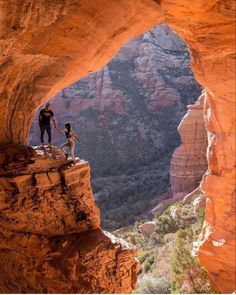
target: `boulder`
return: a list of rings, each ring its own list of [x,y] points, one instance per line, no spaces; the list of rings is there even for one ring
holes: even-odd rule
[[[154,222],[146,222],[144,223],[139,226],[139,230],[142,235],[145,236],[149,236],[155,231],[156,223]]]

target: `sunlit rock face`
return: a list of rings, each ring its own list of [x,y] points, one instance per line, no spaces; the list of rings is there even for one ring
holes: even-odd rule
[[[167,23],[188,44],[193,58],[192,65],[196,79],[206,90],[206,101],[203,106],[206,126],[209,133],[207,155],[208,169],[200,186],[207,198],[206,220],[201,238],[200,260],[209,272],[210,278],[215,288],[222,292],[233,292],[235,288],[235,201],[234,197],[235,185],[235,69],[234,29],[235,3],[233,0],[200,1],[177,0],[173,1],[131,0],[110,1],[100,0],[96,1],[36,2],[26,2],[21,0],[16,2],[2,1],[0,6],[1,16],[0,42],[1,46],[0,87],[0,110],[1,120],[0,143],[27,143],[28,132],[33,118],[34,112],[43,102],[63,88],[83,77],[91,71],[97,70],[107,63],[127,40],[147,30],[161,22]]]
[[[80,162],[71,167],[70,163],[58,149],[32,149],[21,146],[5,146],[0,151],[1,158],[0,199],[1,222],[0,253],[1,268],[0,279],[0,293],[92,293],[117,293],[130,292],[135,287],[138,269],[138,263],[134,257],[135,251],[126,243],[101,230],[100,225],[99,211],[93,198],[90,185],[90,170],[88,162]]]
[[[183,197],[193,190],[198,186],[201,179],[207,168],[206,150],[207,148],[207,134],[204,122],[203,111],[203,107],[205,95],[204,92],[199,98],[197,102],[193,105],[188,105],[188,112],[182,120],[178,128],[179,134],[180,132],[182,142],[181,146],[176,149],[172,157],[170,169],[170,175],[171,189],[174,196],[178,194]]]

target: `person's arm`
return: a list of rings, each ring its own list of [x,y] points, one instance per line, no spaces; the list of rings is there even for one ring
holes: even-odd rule
[[[73,130],[71,130],[71,133],[74,138],[79,142],[80,142],[80,139],[79,138]]]
[[[64,134],[65,130],[63,130],[57,127],[55,127],[58,131]]]
[[[57,129],[57,126],[54,114],[52,111],[52,119],[54,127]]]

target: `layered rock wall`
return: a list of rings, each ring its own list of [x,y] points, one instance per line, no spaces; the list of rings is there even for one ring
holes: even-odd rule
[[[170,176],[171,188],[174,199],[178,194],[180,198],[182,198],[192,191],[198,186],[203,175],[207,169],[207,160],[206,156],[207,142],[207,134],[203,114],[203,110],[204,100],[205,94],[203,93],[199,98],[197,102],[193,105],[188,105],[188,112],[182,120],[178,128],[179,134],[180,132],[182,142],[181,146],[176,149],[172,157],[170,168]]]
[[[201,188],[207,197],[206,220],[201,238],[200,259],[209,271],[210,278],[216,289],[222,292],[234,292],[235,286],[235,151],[235,1],[229,0],[192,1],[188,0],[162,1],[145,0],[95,1],[72,1],[60,2],[56,1],[44,2],[34,1],[28,2],[22,1],[4,1],[0,5],[1,16],[0,37],[1,52],[0,81],[0,112],[1,118],[0,143],[27,143],[28,132],[36,109],[45,101],[64,87],[104,65],[118,50],[121,45],[130,38],[147,30],[161,22],[167,23],[188,45],[193,59],[192,64],[196,79],[206,90],[206,101],[204,105],[204,112],[209,144],[207,153],[208,169],[201,184]]]
[[[126,243],[101,230],[100,225],[99,211],[93,198],[90,183],[90,169],[87,162],[80,162],[72,168],[58,149],[33,149],[16,146],[5,146],[3,151],[1,148],[0,205],[1,222],[0,249],[1,270],[0,275],[0,293],[116,293],[131,292],[135,286],[138,268],[138,264],[134,257],[135,251]]]

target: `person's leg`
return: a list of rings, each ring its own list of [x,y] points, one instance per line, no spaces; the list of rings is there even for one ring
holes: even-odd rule
[[[59,145],[59,149],[60,149],[65,153],[66,153],[65,148],[68,147],[68,143],[67,142],[65,143],[60,146]]]
[[[45,128],[46,130],[45,125],[42,124],[40,127],[40,136],[42,146],[44,143],[44,138]]]
[[[65,149],[67,147],[69,147],[68,142],[65,143],[60,146],[59,145],[59,149],[60,149],[65,153],[66,159],[68,158],[68,154]]]
[[[50,125],[46,125],[46,129],[48,136],[48,142],[50,146],[51,144],[51,126]]]
[[[75,160],[74,150],[75,148],[75,143],[74,142],[70,142],[69,146],[70,148],[70,152],[74,165],[76,163]]]

